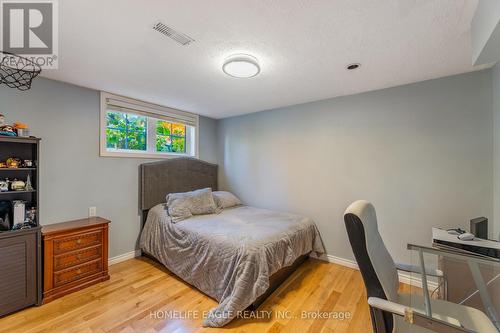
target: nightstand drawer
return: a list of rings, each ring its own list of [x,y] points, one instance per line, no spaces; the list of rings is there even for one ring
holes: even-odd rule
[[[54,286],[57,287],[68,283],[85,277],[101,271],[102,265],[102,260],[97,260],[84,264],[68,269],[62,271],[54,272]]]
[[[58,255],[54,257],[54,270],[57,271],[70,267],[78,265],[86,262],[101,258],[102,250],[102,245],[98,245],[90,248],[87,248],[64,254]]]
[[[61,239],[54,239],[54,254],[59,254],[68,252],[89,247],[91,246],[98,245],[102,243],[102,231],[98,231],[83,233],[78,235],[66,237]]]

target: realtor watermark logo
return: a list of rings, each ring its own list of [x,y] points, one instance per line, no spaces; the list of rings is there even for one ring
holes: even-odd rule
[[[2,51],[19,55],[25,57],[39,65],[43,69],[58,69],[58,0],[0,0],[1,34],[1,41]]]

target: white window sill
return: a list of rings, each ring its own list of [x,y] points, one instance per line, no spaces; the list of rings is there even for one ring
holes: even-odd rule
[[[198,158],[198,156],[193,156],[188,154],[182,153],[156,153],[140,151],[135,152],[135,151],[111,150],[107,149],[100,152],[100,157],[115,157],[136,158],[140,158],[161,159],[165,159],[179,157],[191,157]]]

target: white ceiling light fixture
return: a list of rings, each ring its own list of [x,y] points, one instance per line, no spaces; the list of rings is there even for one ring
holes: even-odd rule
[[[257,59],[251,55],[245,54],[234,54],[225,59],[222,69],[226,74],[232,77],[239,78],[249,78],[254,77],[260,73],[260,67]]]

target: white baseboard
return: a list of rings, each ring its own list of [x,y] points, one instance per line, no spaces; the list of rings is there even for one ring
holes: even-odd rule
[[[354,269],[359,270],[358,264],[354,261],[338,257],[331,255],[324,255],[317,259],[319,259],[324,260],[329,262],[332,263],[338,264],[342,266]]]
[[[336,264],[353,269],[360,270],[357,264],[355,261],[330,255],[323,255],[319,257],[313,254],[309,255],[314,258]],[[119,255],[108,259],[108,265],[110,266],[142,255],[141,250],[130,251],[130,252]],[[398,271],[399,282],[407,284],[421,288],[422,284],[421,278],[413,276],[409,273]],[[434,290],[439,285],[433,281],[428,281],[428,285],[431,290]]]
[[[108,259],[108,266],[110,266],[117,263],[137,257],[141,256],[141,250],[136,250],[116,256]]]
[[[354,269],[359,270],[358,264],[355,261],[338,257],[331,255],[323,255],[318,257],[312,254],[311,253],[311,257],[322,260],[326,261],[346,267]],[[412,276],[410,273],[398,271],[399,282],[414,286],[422,289],[422,283],[421,278],[416,276]],[[433,281],[428,281],[428,285],[429,289],[433,290],[438,287],[438,283]]]

